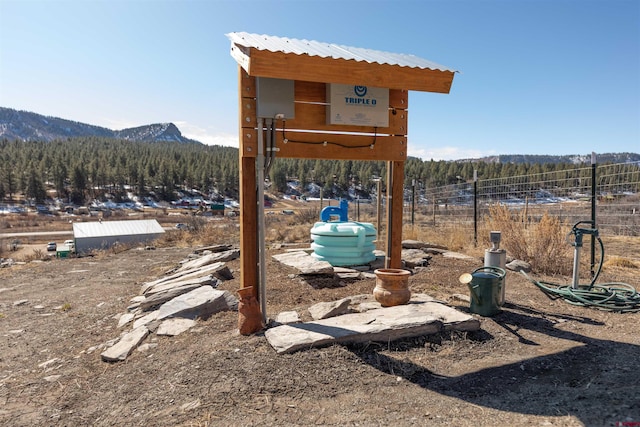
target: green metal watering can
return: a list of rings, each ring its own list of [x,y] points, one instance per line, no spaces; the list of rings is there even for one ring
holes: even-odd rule
[[[501,291],[506,273],[504,269],[498,267],[486,266],[475,269],[471,274],[466,273],[459,277],[460,282],[467,285],[470,291],[471,296],[470,311],[483,316],[493,316],[501,311],[500,307]]]

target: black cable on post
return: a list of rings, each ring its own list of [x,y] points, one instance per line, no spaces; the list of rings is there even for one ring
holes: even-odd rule
[[[473,193],[474,207],[473,205],[474,211],[474,246],[477,247],[478,241],[478,215],[477,208],[478,204],[477,199],[478,192],[477,191],[477,168],[473,175]]]
[[[412,227],[414,226],[415,218],[415,184],[416,182],[414,178],[412,181],[412,196],[411,215],[411,223]]]
[[[592,184],[591,189],[591,217],[592,225],[595,230],[596,226],[596,157],[595,152],[592,152],[591,163],[592,168],[591,173]],[[595,240],[594,236],[591,236],[591,245],[590,272],[592,279],[594,278],[595,252]]]

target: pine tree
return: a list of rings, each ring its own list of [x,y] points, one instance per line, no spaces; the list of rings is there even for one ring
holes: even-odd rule
[[[72,202],[76,204],[83,204],[85,200],[85,194],[87,187],[86,173],[85,172],[81,165],[76,165],[73,170],[72,183],[72,191],[70,197]]]
[[[286,192],[287,188],[287,177],[286,170],[280,162],[276,161],[271,168],[270,175],[270,179],[274,190],[282,193]]]
[[[46,196],[46,190],[43,183],[34,169],[32,168],[29,172],[26,185],[25,194],[26,198],[33,200],[37,204],[41,204],[45,202]]]

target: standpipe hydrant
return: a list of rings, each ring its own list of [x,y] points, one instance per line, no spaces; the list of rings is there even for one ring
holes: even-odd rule
[[[569,242],[574,248],[573,278],[572,286],[573,290],[579,288],[579,266],[580,252],[583,246],[583,236],[586,234],[591,235],[598,239],[599,233],[597,228],[594,228],[594,221],[588,220],[580,221],[573,225],[572,229],[567,238],[572,235],[576,235],[574,242]],[[592,228],[579,227],[582,224],[589,224]]]

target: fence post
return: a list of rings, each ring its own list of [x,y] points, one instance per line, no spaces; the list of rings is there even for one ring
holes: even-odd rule
[[[591,175],[592,184],[591,193],[591,215],[592,227],[596,229],[596,186],[596,156],[595,152],[592,152],[591,159],[591,168],[592,166]],[[590,269],[591,279],[593,279],[595,275],[594,269],[595,263],[595,236],[591,234],[591,246]]]
[[[433,224],[434,228],[436,224],[436,195],[434,190],[434,193],[432,207]]]
[[[477,202],[478,204],[477,197],[477,169],[474,169],[473,176],[473,189],[474,211],[474,246],[477,247],[478,241],[477,237],[478,229],[478,223]]]
[[[411,215],[411,223],[412,227],[414,226],[415,214],[415,187],[416,181],[414,178],[412,181],[412,196]]]
[[[381,178],[377,178],[373,180],[376,182],[376,240],[379,241],[380,239],[381,215]]]

